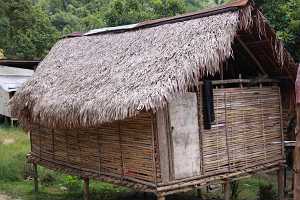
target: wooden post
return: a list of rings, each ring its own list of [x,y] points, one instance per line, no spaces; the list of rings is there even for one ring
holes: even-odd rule
[[[284,190],[284,168],[281,164],[280,166],[277,173],[278,191],[278,196],[279,200],[283,200],[285,199]]]
[[[34,175],[33,180],[34,178],[34,192],[38,192],[38,175],[37,164],[35,163],[33,163],[33,167]]]
[[[225,179],[224,182],[224,200],[230,200],[230,191],[231,193],[230,187],[230,183],[229,179]]]
[[[84,200],[89,200],[89,178],[83,178],[84,183],[83,188],[84,196]]]

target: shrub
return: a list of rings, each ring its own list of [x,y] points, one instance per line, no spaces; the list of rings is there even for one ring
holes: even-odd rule
[[[81,187],[82,185],[81,180],[78,178],[74,176],[72,176],[68,175],[64,177],[62,181],[62,186],[66,187],[69,192],[76,192],[80,191],[82,187]]]

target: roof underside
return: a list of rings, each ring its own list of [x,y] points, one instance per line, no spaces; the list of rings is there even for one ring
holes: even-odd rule
[[[232,44],[239,29],[246,28],[252,24],[252,7],[248,6],[242,10],[232,10],[216,14],[174,23],[164,23],[158,26],[116,33],[109,32],[96,35],[61,39],[52,49],[48,55],[38,67],[33,77],[14,97],[12,101],[12,111],[23,123],[28,124],[34,122],[40,123],[49,127],[90,127],[115,120],[120,120],[137,114],[142,110],[156,110],[162,107],[169,101],[187,90],[188,86],[195,84],[204,74],[213,74],[219,71],[220,64],[232,55]]]

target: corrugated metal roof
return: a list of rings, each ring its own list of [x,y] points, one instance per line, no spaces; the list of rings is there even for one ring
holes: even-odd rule
[[[4,66],[0,65],[0,76],[27,76],[31,77],[33,75],[34,71],[32,70],[19,68],[13,67]]]
[[[34,71],[32,70],[25,69],[12,67],[5,66],[1,66],[0,64],[0,87],[4,90],[8,92],[15,91],[26,81],[32,76]]]
[[[134,28],[137,27],[138,24],[129,24],[131,25],[126,25],[114,27],[108,27],[92,30],[84,34],[84,36],[92,35],[106,32],[111,32],[121,30],[129,30]]]

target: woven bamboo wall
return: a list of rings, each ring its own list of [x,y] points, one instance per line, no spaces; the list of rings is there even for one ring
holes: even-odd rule
[[[207,130],[201,129],[202,153],[203,158],[202,174],[206,175],[240,171],[244,169],[266,164],[271,163],[275,163],[283,160],[282,145],[281,104],[279,87],[275,86],[264,86],[266,87],[236,88],[224,88],[214,89],[214,106],[216,118],[211,130]],[[200,125],[202,122],[202,117],[200,114]],[[200,104],[198,109],[201,109]]]
[[[63,166],[86,172],[92,172],[100,175],[110,175],[122,179],[126,179],[134,181],[137,180],[148,183],[155,183],[160,180],[160,172],[156,169],[159,164],[153,149],[157,148],[157,143],[154,137],[153,115],[149,113],[144,113],[134,118],[128,119],[123,121],[102,125],[101,127],[92,129],[66,130],[54,130],[43,128],[38,126],[34,126],[31,132],[32,155],[33,154],[43,160],[47,160],[48,162],[57,163]]]
[[[157,121],[156,116],[149,113],[144,113],[134,118],[103,125],[97,128],[74,130],[53,130],[34,126],[31,132],[32,155],[40,159],[40,163],[55,169],[67,169],[66,172],[74,172],[73,174],[81,176],[85,173],[90,173],[101,179],[111,177],[122,182],[127,179],[131,184],[126,186],[135,187],[132,183],[138,183],[149,187],[153,191],[162,184],[168,184],[172,185],[174,180],[172,179],[162,183],[161,174],[160,152],[168,153],[168,158],[172,159],[172,145],[166,145],[169,147],[159,147],[158,142]],[[282,144],[282,113],[279,86],[265,86],[261,87],[227,88],[214,88],[214,106],[216,119],[210,130],[203,130],[202,101],[201,92],[197,93],[197,98],[199,114],[199,143],[201,163],[200,170],[197,180],[203,180],[207,177],[216,178],[220,175],[229,175],[251,170],[258,167],[275,166],[283,161]],[[167,160],[165,164],[169,170],[170,178],[174,172],[172,160]],[[170,127],[170,123],[164,123],[167,135]],[[160,148],[167,148],[161,152]]]

